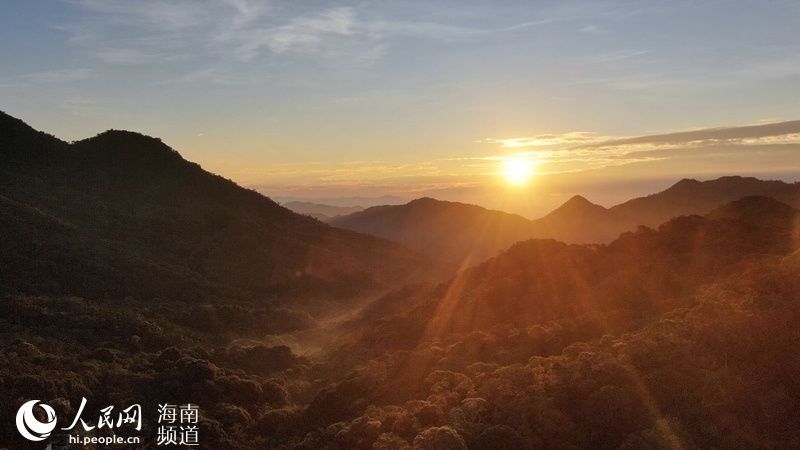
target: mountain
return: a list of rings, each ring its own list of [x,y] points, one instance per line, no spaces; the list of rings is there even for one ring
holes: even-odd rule
[[[338,216],[350,214],[361,211],[365,208],[358,206],[336,206],[304,201],[291,201],[281,204],[285,207],[296,213],[310,216],[324,222],[328,221],[333,218]]]
[[[562,205],[542,218],[532,221],[532,230],[531,237],[552,238],[572,243],[587,243],[602,242],[608,240],[608,230],[616,227],[617,221],[613,213],[601,206],[592,203],[580,195],[575,195]],[[620,233],[616,231],[615,236]]]
[[[357,196],[327,197],[302,197],[282,196],[278,195],[274,196],[269,197],[282,204],[286,204],[292,202],[306,202],[332,206],[341,207],[351,207],[358,204],[364,208],[368,207],[386,205],[394,205],[406,203],[409,200],[393,195],[385,195],[370,197]],[[257,185],[253,187],[260,192],[268,192],[269,188]]]
[[[358,368],[340,382],[324,390],[309,404],[304,418],[323,418],[323,423],[346,422],[341,428],[316,436],[316,446],[381,441],[378,433],[389,432],[399,418],[412,417],[422,423],[416,431],[399,435],[410,442],[439,442],[426,448],[785,448],[800,437],[794,424],[800,416],[791,406],[799,392],[800,363],[789,356],[800,349],[795,333],[800,323],[800,211],[769,197],[745,197],[705,214],[676,217],[659,226],[626,233],[607,245],[570,245],[551,240],[522,241],[480,265],[464,270],[443,285],[408,287],[377,300],[346,326],[350,336],[329,358]]]
[[[728,202],[747,196],[767,196],[796,207],[800,207],[800,184],[732,176],[708,181],[682,180],[664,191],[607,208],[592,203],[582,196],[576,195],[555,210],[540,219],[529,220],[520,216],[489,210],[473,205],[420,198],[405,205],[372,207],[360,212],[330,220],[331,225],[387,238],[448,261],[460,263],[469,257],[473,263],[494,255],[514,242],[531,238],[550,238],[570,243],[601,243],[610,242],[624,232],[634,230],[639,226],[655,226],[677,216],[691,214],[704,214]]]
[[[85,296],[200,297],[231,296],[255,300],[314,293],[325,296],[347,296],[415,279],[428,264],[418,254],[389,241],[331,227],[290,211],[256,192],[239,187],[231,181],[203,170],[199,165],[187,161],[160,140],[132,132],[111,130],[71,144],[35,130],[17,119],[0,112],[0,218],[2,267],[15,267],[0,274],[1,291],[34,294],[69,294]]]
[[[476,263],[494,255],[497,251],[523,239],[529,238],[532,234],[530,221],[521,216],[486,209],[478,206],[455,202],[442,201],[430,198],[420,198],[404,205],[392,206],[377,206],[352,214],[332,219],[329,223],[334,226],[383,237],[402,243],[456,265],[460,265],[466,261]]]
[[[574,196],[564,204],[543,218],[533,221],[520,216],[464,203],[443,201],[430,198],[421,198],[403,205],[377,206],[352,214],[331,219],[329,223],[334,226],[383,237],[396,241],[454,264],[460,265],[466,262],[476,263],[484,260],[516,242],[534,237],[550,237],[570,242],[597,242],[605,239],[607,229],[615,224],[613,215],[604,207],[592,203],[580,196]]]
[[[774,180],[762,180],[752,177],[726,176],[714,180],[702,181],[690,179],[683,179],[664,191],[649,196],[633,199],[610,208],[611,212],[622,221],[626,220],[630,223],[653,226],[679,215],[694,214],[703,214],[726,203],[748,196],[764,196],[773,198],[796,208],[800,206],[800,183],[790,183]]]

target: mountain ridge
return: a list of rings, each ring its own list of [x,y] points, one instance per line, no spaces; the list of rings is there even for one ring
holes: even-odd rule
[[[4,248],[14,240],[15,253],[4,252],[4,263],[25,265],[32,275],[42,263],[37,253],[84,262],[81,273],[72,275],[69,265],[54,261],[47,266],[53,280],[81,289],[65,293],[98,297],[117,289],[119,295],[158,296],[158,289],[140,292],[135,285],[101,275],[129,271],[145,278],[152,263],[191,284],[197,280],[226,294],[254,299],[260,296],[272,297],[318,285],[321,293],[350,292],[358,285],[369,290],[422,276],[420,267],[432,268],[425,258],[401,245],[383,239],[334,228],[288,210],[267,197],[204,170],[158,139],[135,132],[112,130],[70,144],[26,125],[23,121],[4,114],[0,117],[0,157],[7,162],[0,169],[0,195],[9,200],[2,205],[8,212],[31,208],[70,226],[61,242],[48,235],[27,235],[24,215],[6,214],[2,223]],[[33,280],[5,279],[2,288],[15,292],[16,283],[30,294]],[[62,293],[57,286],[41,293]],[[176,289],[168,288],[162,294],[175,295]]]
[[[705,214],[726,203],[748,196],[759,195],[774,198],[793,207],[800,207],[800,184],[738,176],[726,176],[713,180],[701,181],[689,178],[682,179],[663,191],[630,200],[608,208],[593,203],[581,195],[575,195],[545,216],[532,221],[520,216],[462,203],[441,201],[429,198],[417,199],[403,205],[391,205],[370,208],[362,212],[340,217],[330,221],[332,225],[384,237],[459,263],[469,257],[473,260],[487,258],[517,241],[532,238],[551,238],[570,243],[599,243],[610,242],[624,232],[634,230],[639,226],[656,226],[674,217],[690,214]],[[459,225],[449,225],[442,217],[446,212],[462,221]]]
[[[359,206],[351,206],[347,207],[341,206],[336,206],[306,201],[290,201],[281,203],[281,205],[297,213],[307,215],[315,218],[324,222],[331,220],[332,218],[361,211],[365,208]]]

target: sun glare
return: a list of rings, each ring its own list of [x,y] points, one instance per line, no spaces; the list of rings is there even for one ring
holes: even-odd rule
[[[534,174],[534,164],[532,160],[522,157],[516,156],[501,159],[502,174],[507,183],[514,185],[523,185],[527,184]]]

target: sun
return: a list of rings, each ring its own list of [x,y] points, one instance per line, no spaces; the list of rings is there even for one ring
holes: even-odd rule
[[[526,185],[534,175],[534,162],[527,158],[518,156],[502,158],[501,162],[502,174],[507,183],[514,185]]]

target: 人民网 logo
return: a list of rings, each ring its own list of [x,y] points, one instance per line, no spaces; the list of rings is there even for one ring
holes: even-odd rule
[[[19,409],[16,416],[16,425],[21,435],[25,438],[31,441],[41,441],[49,437],[51,432],[56,428],[56,415],[54,410],[48,405],[43,403],[38,406],[46,413],[46,421],[43,422],[37,419],[34,414],[34,409],[41,400],[32,400],[23,404]]]

